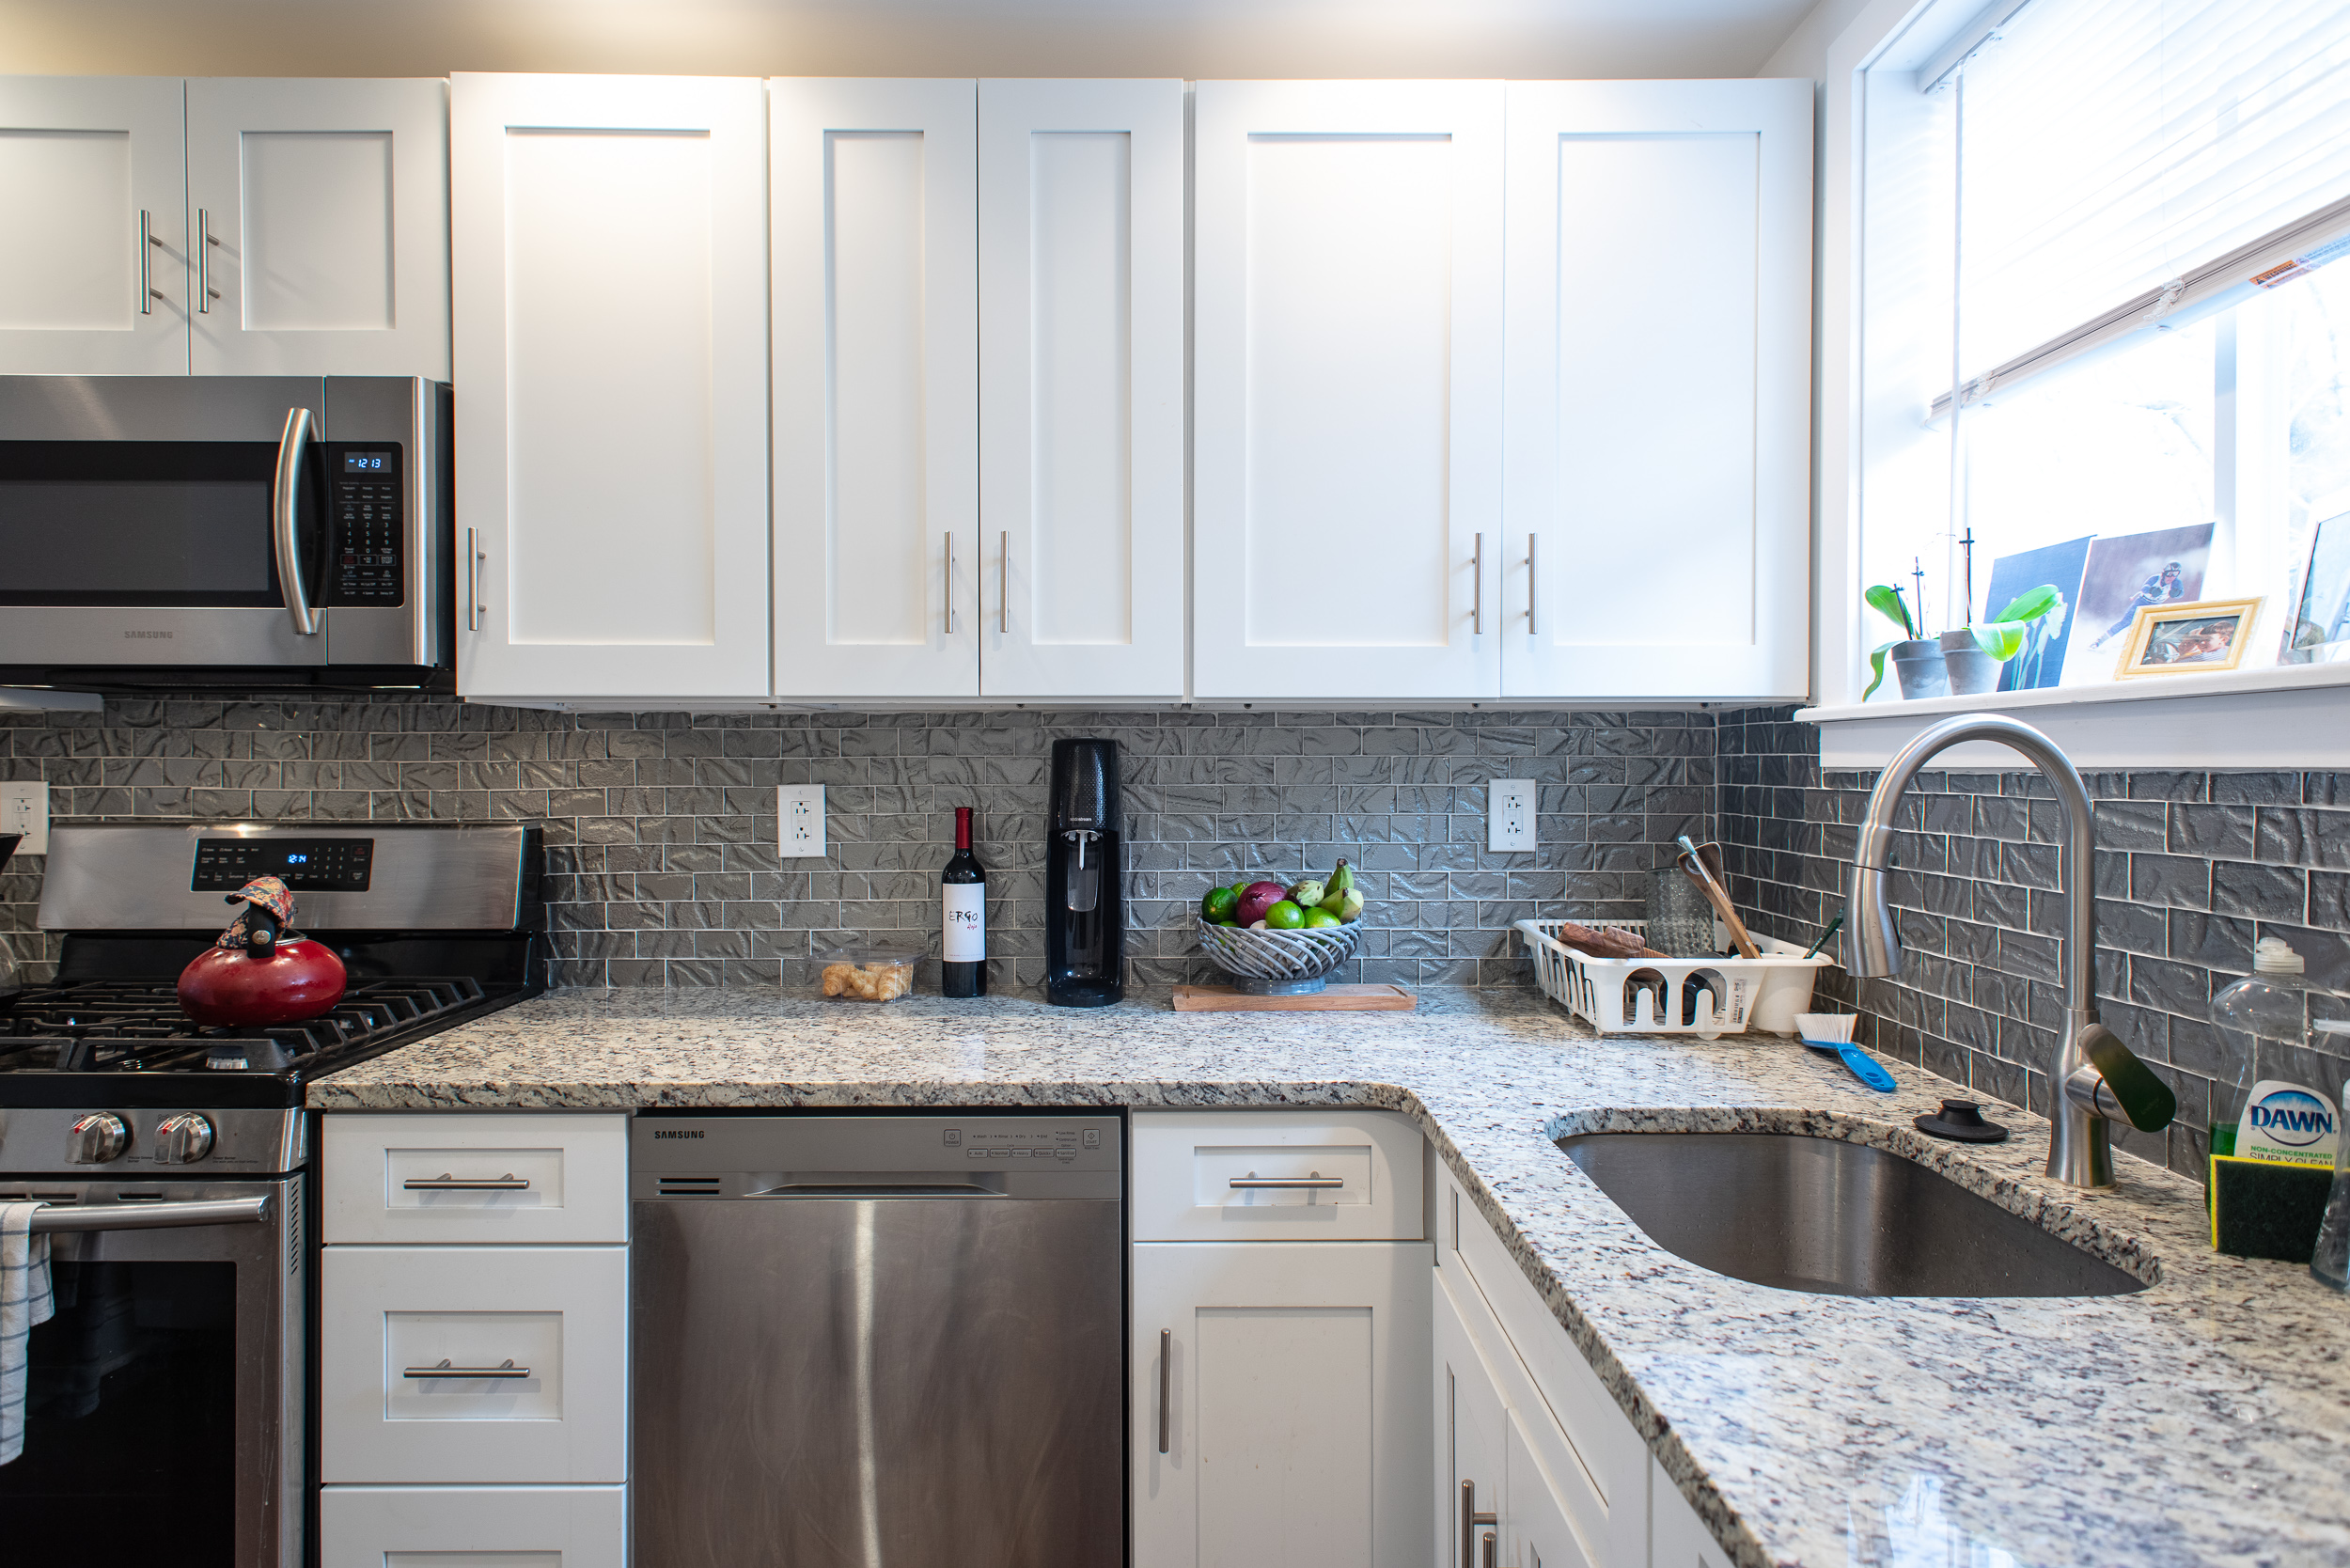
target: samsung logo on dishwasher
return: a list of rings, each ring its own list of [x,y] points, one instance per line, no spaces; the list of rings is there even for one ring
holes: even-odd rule
[[[651,1136],[656,1139],[682,1139],[685,1138],[699,1139],[705,1137],[703,1130],[655,1130]]]

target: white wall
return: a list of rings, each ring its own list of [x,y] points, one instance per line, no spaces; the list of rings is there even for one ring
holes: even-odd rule
[[[1280,77],[1522,77],[1742,76],[1754,74],[1801,16],[1805,0],[0,0],[0,72],[400,76],[439,76],[454,70],[725,74]]]

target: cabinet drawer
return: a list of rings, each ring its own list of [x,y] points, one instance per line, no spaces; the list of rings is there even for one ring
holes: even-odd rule
[[[626,1539],[625,1488],[615,1485],[586,1487],[445,1487],[326,1486],[321,1491],[321,1568],[624,1568]]]
[[[330,1114],[323,1132],[323,1240],[329,1244],[476,1242],[499,1243],[616,1243],[627,1240],[627,1121],[620,1115]]]
[[[321,1479],[330,1482],[617,1482],[625,1479],[627,1253],[622,1247],[332,1247],[323,1254],[321,1320]]]
[[[1139,1241],[1416,1240],[1422,1237],[1422,1137],[1405,1118],[1388,1112],[1138,1113],[1134,1116],[1133,1227]]]

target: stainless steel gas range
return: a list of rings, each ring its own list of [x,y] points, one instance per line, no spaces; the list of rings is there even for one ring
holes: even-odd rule
[[[0,1200],[40,1200],[34,1226],[51,1236],[56,1316],[32,1332],[24,1452],[0,1470],[0,1557],[29,1562],[77,1561],[110,1530],[168,1529],[155,1547],[178,1568],[296,1568],[304,1561],[313,1252],[309,1121],[300,1107],[308,1082],[537,993],[543,976],[535,828],[507,826],[199,823],[54,829],[39,923],[65,933],[57,979],[0,1003]],[[299,925],[341,955],[352,981],[343,1001],[321,1018],[267,1029],[200,1029],[179,1011],[173,982],[226,921],[222,865],[286,878],[297,898]]]

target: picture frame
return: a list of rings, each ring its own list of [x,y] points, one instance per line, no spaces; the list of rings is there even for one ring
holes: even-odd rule
[[[2115,674],[2116,679],[2212,672],[2237,668],[2254,631],[2264,598],[2258,596],[2235,599],[2189,601],[2139,606],[2128,633]]]

